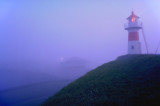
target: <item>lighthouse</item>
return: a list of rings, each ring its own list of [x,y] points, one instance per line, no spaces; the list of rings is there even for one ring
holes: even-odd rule
[[[138,19],[141,17],[136,16],[133,11],[132,14],[127,18],[128,22],[125,26],[125,30],[129,31],[128,32],[128,54],[141,54],[141,44],[139,40],[139,30],[142,29],[142,24],[138,22]]]

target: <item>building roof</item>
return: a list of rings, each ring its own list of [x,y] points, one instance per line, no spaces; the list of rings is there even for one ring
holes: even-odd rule
[[[139,18],[141,18],[137,16],[133,13],[135,12],[133,10],[132,13],[127,19],[128,20],[133,18],[134,17],[138,19]]]

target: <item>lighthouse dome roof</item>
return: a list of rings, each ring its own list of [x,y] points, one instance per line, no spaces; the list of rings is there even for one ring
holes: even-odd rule
[[[128,20],[132,19],[133,17],[137,19],[141,18],[137,16],[133,13],[135,12],[133,10],[132,13],[127,19]]]

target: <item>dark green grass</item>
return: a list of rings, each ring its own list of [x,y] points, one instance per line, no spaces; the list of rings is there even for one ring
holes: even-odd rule
[[[114,105],[123,106],[145,106],[147,105],[160,106],[160,55],[126,55],[120,57],[114,61],[104,64],[96,69],[89,72],[84,76],[73,82],[64,88],[53,96],[48,99],[43,105],[77,105],[103,105],[116,106]]]

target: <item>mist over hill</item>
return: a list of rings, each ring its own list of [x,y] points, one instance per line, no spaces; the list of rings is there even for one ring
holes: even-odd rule
[[[99,105],[120,106],[124,105],[131,106],[140,106],[138,105],[147,106],[156,106],[160,105],[159,98],[160,100],[160,55],[126,55],[118,58],[114,61],[104,64],[101,66],[89,72],[85,75],[77,80],[73,82],[51,97],[43,104],[44,106],[49,105]]]
[[[30,62],[8,63],[4,64],[6,63],[1,64],[0,69],[0,90],[4,90],[10,88],[31,84],[47,81],[54,80],[69,80],[67,79],[73,80],[79,77],[84,74],[88,71],[90,70],[89,62],[84,59],[82,59],[78,57],[73,57],[61,62],[53,63],[55,62],[50,63],[40,62]]]
[[[71,80],[75,79],[74,80],[87,73],[91,68],[91,64],[88,63],[90,62],[86,60],[78,57],[74,57],[67,59],[67,60],[60,63],[59,67],[58,71],[59,69],[59,72],[57,72],[57,76],[60,76],[62,80],[63,79],[73,79]]]
[[[38,105],[44,102],[46,99],[54,94],[67,84],[78,78],[83,75],[91,69],[90,65],[88,61],[79,57],[72,57],[61,62],[53,63],[53,64],[38,62],[26,62],[7,64],[3,63],[3,64],[0,68],[0,96],[0,105],[4,105],[8,106],[13,105]]]

